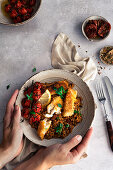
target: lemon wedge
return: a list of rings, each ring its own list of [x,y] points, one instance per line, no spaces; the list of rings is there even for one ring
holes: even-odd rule
[[[42,107],[45,107],[50,103],[51,99],[51,94],[48,89],[42,94],[42,95],[39,100],[40,104],[41,102]]]

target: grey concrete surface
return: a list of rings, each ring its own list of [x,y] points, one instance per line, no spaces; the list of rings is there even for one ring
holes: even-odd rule
[[[99,42],[90,42],[83,37],[81,30],[81,26],[83,21],[88,17],[92,15],[99,15],[105,17],[111,24],[113,27],[113,0],[42,0],[42,4],[39,12],[33,20],[26,24],[22,26],[16,27],[5,26],[0,23],[0,122],[2,122],[5,111],[6,104],[15,89],[19,89],[22,85],[29,77],[33,75],[32,70],[35,66],[37,68],[37,72],[48,69],[52,68],[51,63],[51,50],[52,44],[56,36],[61,32],[63,32],[69,36],[75,44],[79,53],[84,57],[88,56],[93,58],[97,65],[99,70],[101,64],[104,69],[101,70],[101,75],[97,75],[97,79],[104,75],[108,75],[113,83],[113,70],[112,66],[105,66],[102,62],[99,66],[99,50],[106,45],[113,45],[113,28],[109,36],[106,40]],[[96,111],[95,119],[93,124],[94,128],[94,132],[88,151],[88,158],[82,160],[76,164],[72,165],[60,166],[52,168],[55,170],[59,169],[66,170],[70,169],[71,170],[113,170],[113,163],[112,158],[113,154],[110,149],[103,120],[100,112],[102,111],[98,108]],[[2,135],[2,127],[0,124],[0,140]],[[10,87],[7,91],[6,86],[10,83]],[[99,103],[96,100],[98,107],[100,107]],[[93,93],[96,99],[96,97],[92,89]],[[90,86],[92,87],[93,81]]]

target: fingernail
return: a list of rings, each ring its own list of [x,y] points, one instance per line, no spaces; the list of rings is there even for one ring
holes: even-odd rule
[[[81,135],[77,135],[76,138],[79,142],[80,141],[82,140],[82,136]]]
[[[15,111],[18,111],[19,107],[17,104],[15,107]]]

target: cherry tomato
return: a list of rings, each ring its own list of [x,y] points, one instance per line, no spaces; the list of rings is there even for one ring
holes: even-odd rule
[[[29,119],[30,117],[29,112],[30,114],[30,109],[28,108],[23,108],[21,112],[22,115],[25,119]]]
[[[36,113],[40,113],[40,112],[42,108],[40,103],[36,102],[37,103],[33,103],[32,110]]]
[[[24,5],[28,4],[27,3],[27,1],[25,0],[21,0],[21,3]]]
[[[22,100],[22,104],[23,108],[25,107],[29,108],[31,104],[31,100],[29,100],[25,98]]]
[[[16,16],[18,17],[13,20],[15,22],[13,23],[18,23],[22,22],[22,18],[20,16]]]
[[[41,90],[39,89],[37,89],[33,91],[33,94],[41,95]]]
[[[38,114],[36,115],[34,115],[30,117],[29,121],[30,125],[32,125],[36,123],[40,122],[40,115]]]
[[[33,86],[33,88],[34,90],[39,89],[43,88],[42,87],[41,83],[37,82],[35,82]]]
[[[36,2],[36,0],[30,0],[29,4],[31,5],[29,6],[34,6]]]
[[[24,21],[29,19],[31,16],[29,13],[25,15],[24,14],[23,19]]]
[[[32,91],[32,87],[27,88],[24,92],[25,97],[28,93],[29,97]]]
[[[6,12],[10,12],[11,10],[11,6],[12,5],[9,4],[5,5],[5,10]]]
[[[33,8],[31,7],[32,8],[27,8],[27,11],[30,15],[33,11]]]
[[[41,96],[41,95],[36,94],[38,93],[33,93],[33,97],[32,95],[33,100],[37,101]]]
[[[23,7],[22,9],[19,9],[19,13],[22,15],[26,15],[27,14],[27,10]]]
[[[13,18],[17,17],[18,14],[16,10],[14,9],[13,8],[10,14],[10,17]]]
[[[21,8],[22,7],[22,3],[19,1],[16,2],[18,3],[14,6],[17,8]]]
[[[10,2],[9,0],[10,4],[14,4],[18,1],[16,0],[10,0]]]

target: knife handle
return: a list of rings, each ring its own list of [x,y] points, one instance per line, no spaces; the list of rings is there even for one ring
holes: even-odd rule
[[[110,145],[113,152],[113,131],[111,123],[111,121],[106,121],[107,129],[110,143]]]

